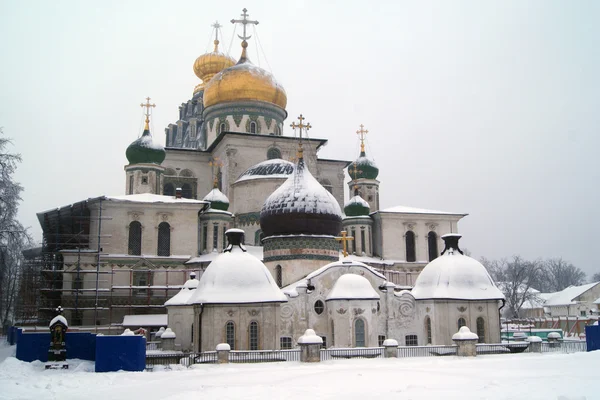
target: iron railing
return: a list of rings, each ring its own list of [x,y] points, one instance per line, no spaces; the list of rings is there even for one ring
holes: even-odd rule
[[[397,355],[399,358],[406,357],[422,357],[439,356],[456,355],[456,346],[452,345],[438,345],[434,346],[399,346]]]
[[[341,359],[360,358],[383,358],[383,347],[377,347],[375,348],[336,348],[322,349],[320,350],[321,360]]]
[[[541,343],[542,347],[542,352],[559,353],[566,353],[583,352],[587,351],[587,341],[563,341],[554,343],[544,342]]]
[[[270,362],[300,361],[300,349],[293,349],[291,350],[266,350],[244,351],[240,351],[234,350],[229,353],[229,363],[247,363]]]

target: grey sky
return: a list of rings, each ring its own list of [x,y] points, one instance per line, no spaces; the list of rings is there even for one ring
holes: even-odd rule
[[[309,136],[330,139],[319,155],[324,158],[354,159],[359,151],[356,131],[362,122],[369,131],[367,152],[380,166],[382,208],[401,205],[470,213],[459,225],[464,245],[476,256],[495,258],[519,254],[527,258],[562,256],[588,273],[600,272],[596,257],[600,170],[598,158],[600,115],[600,1],[515,1],[269,2],[213,2],[191,1],[44,1],[0,2],[0,49],[2,56],[0,124],[24,158],[16,176],[25,188],[19,216],[38,240],[42,235],[34,213],[101,194],[124,194],[125,148],[142,130],[141,101],[148,95],[157,104],[152,123],[155,138],[164,143],[164,126],[177,120],[178,105],[189,99],[198,80],[191,69],[196,57],[209,49],[211,25],[217,19],[224,25],[224,47],[228,48],[234,28],[227,21],[238,16],[244,6],[259,23],[258,33],[271,69],[288,93],[288,125],[302,112],[313,126]],[[235,59],[240,55],[239,39],[234,41],[230,53]],[[257,65],[256,41],[250,40],[251,58]]]

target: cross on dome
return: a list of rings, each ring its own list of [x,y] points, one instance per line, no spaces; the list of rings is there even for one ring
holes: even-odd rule
[[[144,130],[149,130],[149,123],[150,109],[156,107],[156,105],[154,104],[150,104],[150,97],[147,97],[146,99],[146,103],[141,103],[140,105],[143,109],[145,106],[146,110],[145,113],[144,113],[146,117],[145,122],[145,126]]]
[[[368,130],[364,129],[364,125],[362,124],[360,124],[360,129],[355,132],[360,136],[361,144],[361,152],[363,152],[365,151],[364,144],[365,135],[369,132]]]
[[[219,159],[220,158],[215,156],[210,160],[208,164],[212,167],[213,181],[213,188],[217,188],[218,186],[218,169],[224,166],[224,163]],[[215,173],[215,168],[217,169],[217,173]]]
[[[347,247],[347,243],[354,240],[354,236],[347,236],[347,232],[345,231],[341,231],[341,237],[335,237],[335,239],[343,244],[343,253],[344,257],[348,257]]]
[[[353,164],[352,168],[349,168],[348,172],[350,173],[353,178],[353,179],[355,182],[354,188],[355,190],[355,195],[359,194],[358,193],[358,186],[356,183],[358,173],[359,174],[363,172],[363,171],[358,169],[356,164]]]
[[[218,50],[219,38],[218,40],[219,29],[223,26],[217,21],[215,21],[215,23],[211,25],[214,28],[215,32],[215,38],[214,43],[215,47],[214,51],[217,52]]]
[[[244,41],[245,42],[246,40],[251,38],[251,35],[247,36],[246,28],[248,24],[258,25],[260,23],[257,21],[250,20],[246,17],[249,17],[249,14],[247,14],[247,10],[245,7],[242,11],[244,12],[240,15],[244,18],[238,20],[234,19],[231,20],[231,23],[234,24],[238,23],[242,24],[243,28],[243,36],[238,35],[238,37]]]
[[[302,158],[303,150],[302,146],[303,132],[303,128],[305,133],[310,129],[312,128],[311,124],[309,123],[304,124],[303,122],[305,119],[301,113],[298,118],[299,122],[297,125],[294,120],[290,125],[294,131],[299,130],[299,143],[298,158]]]

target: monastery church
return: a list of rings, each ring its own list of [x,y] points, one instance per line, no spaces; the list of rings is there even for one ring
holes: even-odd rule
[[[450,344],[452,334],[465,324],[485,342],[500,342],[499,311],[505,300],[480,262],[464,255],[459,246],[458,222],[465,214],[397,206],[381,210],[379,206],[380,188],[385,190],[385,183],[377,180],[379,168],[366,152],[364,143],[368,131],[360,124],[361,147],[354,161],[323,159],[317,155],[327,139],[306,137],[311,126],[302,115],[291,123],[287,122],[287,92],[272,74],[249,61],[247,26],[256,24],[244,9],[240,19],[231,21],[242,27],[241,48],[237,61],[219,50],[219,24],[215,24],[214,51],[198,56],[192,67],[201,82],[194,88],[192,98],[181,104],[177,121],[165,128],[166,147],[154,142],[149,127],[152,105],[149,97],[142,105],[147,118],[142,135],[126,149],[125,195],[95,197],[37,214],[44,233],[43,249],[49,270],[58,281],[39,305],[39,318],[51,318],[53,308],[61,304],[72,326],[112,329],[170,326],[181,350],[206,351],[225,341],[234,349],[291,349],[307,328],[314,329],[328,347],[378,346],[388,337],[404,345]],[[292,126],[294,136],[285,135],[285,126]],[[349,180],[345,196],[345,177]]]

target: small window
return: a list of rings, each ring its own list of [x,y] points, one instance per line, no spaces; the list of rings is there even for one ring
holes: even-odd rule
[[[130,175],[129,178],[129,194],[133,194],[134,179],[133,175]]]
[[[431,230],[428,234],[428,245],[429,261],[433,261],[434,259],[438,257],[438,248],[437,244],[438,240],[436,232],[432,231]]]
[[[485,325],[484,320],[482,317],[478,317],[476,322],[477,334],[479,338],[478,342],[480,343],[484,343],[485,341]]]
[[[267,158],[268,160],[275,159],[281,159],[281,152],[278,148],[274,147],[272,147],[268,149],[267,154]]]
[[[207,240],[208,228],[206,224],[203,225],[202,234],[202,251],[206,251],[207,247]]]
[[[193,193],[192,188],[190,184],[185,183],[185,184],[182,185],[182,196],[183,198],[192,199],[193,197]]]
[[[372,195],[368,195],[367,200],[369,202],[373,201],[373,197]]]
[[[409,262],[415,262],[416,260],[415,239],[415,235],[413,231],[407,231],[405,235],[406,255],[406,261]]]
[[[580,316],[585,316],[583,317],[587,316],[587,312],[585,310],[581,310],[580,312]]]
[[[332,341],[331,343],[333,347],[335,344],[335,328],[333,318],[331,321],[331,332]]]
[[[426,316],[425,323],[427,338],[427,344],[432,344],[432,329],[431,320],[428,316],[427,318]]]
[[[141,183],[145,185],[149,184],[148,183],[148,178],[147,176],[143,176],[142,179]]]
[[[250,133],[256,133],[257,127],[257,126],[256,122],[252,121],[250,124]]]
[[[285,350],[292,349],[292,338],[290,337],[280,337],[280,349]]]
[[[258,323],[254,321],[250,323],[249,328],[249,350],[258,350],[259,348],[259,330]]]
[[[213,251],[217,250],[218,248],[218,224],[214,224],[213,227]]]
[[[405,345],[408,346],[418,346],[418,339],[417,335],[406,335],[405,338]]]
[[[326,336],[322,336],[322,335],[320,336],[322,340],[321,348],[326,349],[327,347],[327,340]]]
[[[317,300],[314,305],[314,309],[317,314],[320,315],[323,313],[324,309],[324,304],[321,300]]]
[[[361,319],[356,319],[354,325],[355,347],[365,347],[365,324],[363,320]]]
[[[219,132],[217,133],[221,133],[225,132],[226,128],[226,127],[225,123],[221,123],[219,127]]]
[[[142,228],[140,222],[136,221],[130,222],[129,229],[128,252],[129,255],[141,255]]]
[[[233,322],[229,320],[226,324],[225,331],[225,335],[226,343],[228,343],[232,351],[233,350],[235,349],[235,326]]]
[[[280,286],[280,289],[283,285],[282,286],[283,281],[282,272],[282,267],[279,265],[277,265],[276,268],[276,282],[279,288]]]
[[[386,336],[384,335],[378,335],[378,345],[379,347],[383,346],[384,341],[386,340]]]
[[[159,224],[158,231],[158,241],[157,256],[170,256],[170,230],[171,232],[170,226],[167,222],[163,222]]]
[[[460,328],[467,325],[465,319],[461,317],[461,318],[458,319],[458,323],[457,323],[459,331],[460,329]]]
[[[163,186],[163,195],[168,196],[175,196],[175,189],[172,183],[168,183]]]

